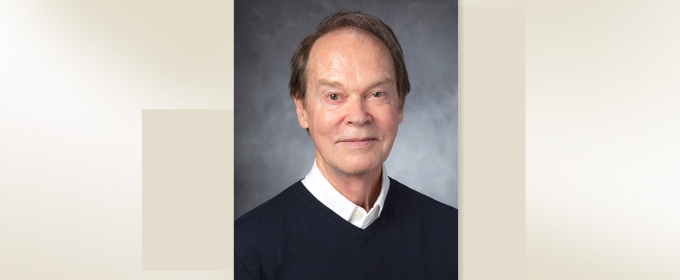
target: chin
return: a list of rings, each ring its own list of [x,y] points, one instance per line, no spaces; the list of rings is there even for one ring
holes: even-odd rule
[[[342,171],[347,174],[356,175],[362,174],[376,169],[381,167],[383,163],[376,161],[365,161],[363,162],[347,162],[339,166]]]

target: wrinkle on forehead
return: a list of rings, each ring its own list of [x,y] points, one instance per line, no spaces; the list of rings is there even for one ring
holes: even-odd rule
[[[394,78],[395,74],[392,61],[386,46],[377,38],[362,30],[354,28],[343,28],[329,33],[319,38],[312,48],[308,65],[309,82],[320,79],[345,83],[345,85],[357,91],[359,86],[367,83],[374,83],[373,79],[382,79],[386,76]]]

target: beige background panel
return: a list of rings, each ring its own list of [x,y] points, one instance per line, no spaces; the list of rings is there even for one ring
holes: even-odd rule
[[[525,279],[525,211],[524,188],[525,148],[524,89],[525,16],[523,8],[460,8],[460,15],[460,162],[460,210],[459,215],[460,279]]]
[[[529,10],[527,20],[527,279],[680,279],[680,175],[680,131],[680,51],[680,18],[680,3],[671,1],[650,1],[643,4],[624,1],[591,1]]]
[[[189,270],[208,270],[233,269],[233,205],[229,202],[233,200],[233,146],[226,145],[233,137],[233,110],[143,110],[142,183],[143,188],[142,199],[142,268],[146,270],[170,270],[174,269]]]
[[[95,88],[99,92],[82,96],[92,102],[100,102],[115,108],[127,109],[140,103],[145,108],[188,108],[233,109],[233,1],[204,0],[190,1],[125,0],[117,1],[59,0],[51,1],[27,0],[7,0],[0,4],[7,15],[4,41],[9,42],[3,48],[12,60],[29,59],[41,66],[36,68],[14,64],[8,79],[35,77],[45,77],[46,82],[53,80],[66,88]]]
[[[182,104],[189,108],[200,108],[207,105],[217,109],[233,109],[233,97],[225,89],[233,90],[233,6],[233,1],[200,0],[192,1],[128,0],[106,1],[74,0],[59,0],[55,1],[42,1],[35,8],[52,20],[60,23],[71,40],[80,40],[86,53],[99,57],[107,57],[129,80],[149,86],[144,94],[146,99]]]
[[[205,280],[234,280],[233,270],[187,270],[183,271],[179,270],[170,270],[166,271],[160,270],[146,270],[142,272],[143,280],[192,280],[196,279]]]
[[[232,77],[231,50],[225,51],[226,61],[216,51],[215,42],[223,40],[233,47],[233,3],[229,1],[201,1],[183,4],[154,1],[30,1],[9,0],[0,2],[0,267],[0,279],[211,279],[229,279],[230,271],[142,271],[142,109],[233,109],[233,88],[228,85]],[[92,11],[94,3],[116,7]],[[141,31],[163,37],[131,35]],[[172,41],[184,42],[180,45],[166,46]],[[233,142],[225,142],[226,147],[233,147]]]

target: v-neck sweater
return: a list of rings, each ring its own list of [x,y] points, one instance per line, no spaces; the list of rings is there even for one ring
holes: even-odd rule
[[[240,217],[235,223],[235,279],[457,279],[457,210],[417,192],[390,178],[390,189],[385,200],[384,208],[378,219],[365,229],[358,228],[339,216],[314,197],[299,180],[273,198]]]

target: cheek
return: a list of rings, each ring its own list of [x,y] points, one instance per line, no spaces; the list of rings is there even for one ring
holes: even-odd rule
[[[400,122],[400,116],[396,110],[390,110],[383,113],[381,118],[382,122],[379,124],[383,127],[382,128],[388,131],[396,132],[399,124]]]
[[[316,129],[321,133],[326,134],[331,134],[338,133],[338,129],[339,125],[342,121],[342,118],[336,113],[324,111],[319,111],[315,116],[314,120],[316,125]]]

